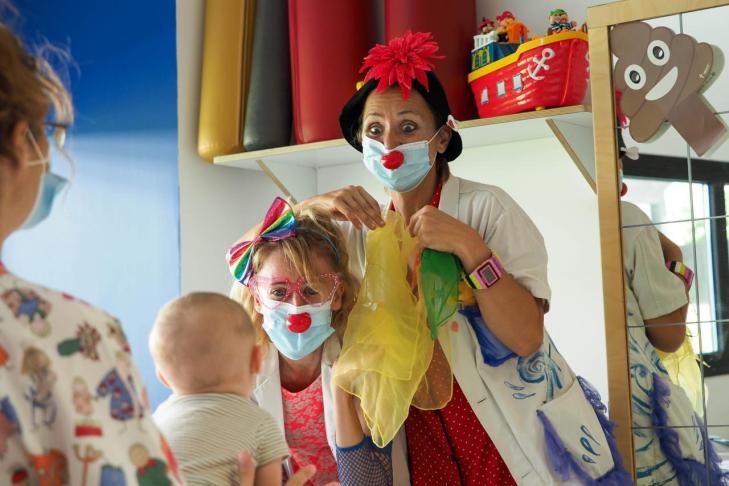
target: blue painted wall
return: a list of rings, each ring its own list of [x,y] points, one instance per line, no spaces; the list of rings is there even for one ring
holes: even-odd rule
[[[50,218],[32,231],[18,232],[9,239],[3,251],[3,259],[10,270],[28,279],[69,292],[103,308],[120,319],[125,327],[137,363],[142,370],[154,407],[169,393],[156,379],[147,347],[148,332],[158,309],[163,303],[179,294],[179,215],[175,6],[173,0],[151,1],[100,2],[89,0],[14,0],[23,17],[19,27],[26,42],[32,45],[46,37],[50,42],[69,46],[76,67],[70,69],[70,84],[77,112],[77,120],[68,140],[69,151],[75,164],[76,174],[69,191],[59,199]],[[68,163],[56,156],[52,163],[58,172],[67,173]]]

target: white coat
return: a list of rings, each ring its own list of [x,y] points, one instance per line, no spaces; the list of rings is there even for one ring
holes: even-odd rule
[[[600,477],[613,469],[614,465],[606,439],[597,417],[567,363],[557,351],[547,333],[541,350],[525,358],[513,357],[496,367],[486,364],[474,330],[466,318],[458,313],[452,318],[457,324],[449,326],[451,353],[451,368],[470,406],[496,446],[517,483],[526,486],[569,484],[580,484],[573,474],[566,482],[558,477],[548,463],[543,426],[537,416],[537,410],[541,410],[549,419],[575,457],[584,456],[588,462],[580,463],[594,477]],[[451,176],[443,186],[439,209],[476,229],[494,252],[498,254],[505,269],[535,297],[548,302],[551,296],[547,280],[547,254],[541,234],[523,210],[501,189],[464,180]],[[277,353],[268,353],[254,396],[259,404],[271,412],[283,427],[283,413]],[[323,354],[322,365],[325,417],[328,440],[333,450],[335,446],[333,408],[329,383],[331,376],[331,361],[339,350],[338,343],[329,342]],[[352,271],[358,278],[363,276],[366,263],[365,246],[367,232],[354,229],[351,224],[344,224]],[[404,427],[394,439],[392,452],[394,485],[410,485]],[[586,429],[593,439],[588,445],[593,452],[579,450]]]

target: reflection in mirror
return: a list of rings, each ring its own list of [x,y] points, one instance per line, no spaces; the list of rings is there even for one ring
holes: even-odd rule
[[[647,23],[633,22],[612,27],[610,35],[618,121],[619,168],[623,170],[621,181],[621,213],[633,424],[634,454],[638,484],[725,484],[715,443],[708,440],[706,424],[729,426],[729,264],[726,214],[729,180],[728,95],[715,87],[729,84],[729,77],[720,75],[723,67],[722,49],[729,49],[729,36],[724,25],[727,20],[714,9],[652,20]],[[725,410],[725,419],[713,411],[714,406]],[[714,104],[727,105],[719,112]],[[710,95],[711,103],[703,97],[704,91]],[[717,25],[716,29],[707,31],[707,25]],[[724,7],[722,13],[729,16],[729,7]]]
[[[716,451],[722,463],[721,463],[724,468],[729,470],[729,426],[725,426],[721,427],[708,427],[708,435],[714,448]]]
[[[729,6],[714,8],[685,13],[681,16],[683,32],[704,42],[726,49],[727,45],[727,20],[729,16]],[[720,76],[704,91],[704,97],[715,112],[724,112],[729,111],[729,76]]]

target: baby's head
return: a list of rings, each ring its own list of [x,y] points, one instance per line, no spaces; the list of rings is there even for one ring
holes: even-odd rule
[[[219,294],[203,292],[194,292],[169,302],[160,311],[151,332],[149,344],[160,380],[178,394],[211,393],[235,393],[248,397],[256,375],[260,370],[261,357],[254,330],[249,318],[241,305],[225,296]]]

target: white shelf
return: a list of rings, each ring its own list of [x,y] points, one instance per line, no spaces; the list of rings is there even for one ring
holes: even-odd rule
[[[461,122],[459,127],[464,149],[550,137],[555,136],[554,129],[546,122],[550,120],[557,126],[564,124],[589,129],[591,138],[592,124],[592,117],[589,106],[583,105],[571,106]],[[333,140],[215,157],[213,164],[252,170],[262,170],[258,162],[259,160],[271,167],[296,166],[316,169],[326,167],[356,163],[361,161],[361,153],[352,148],[344,139]]]

